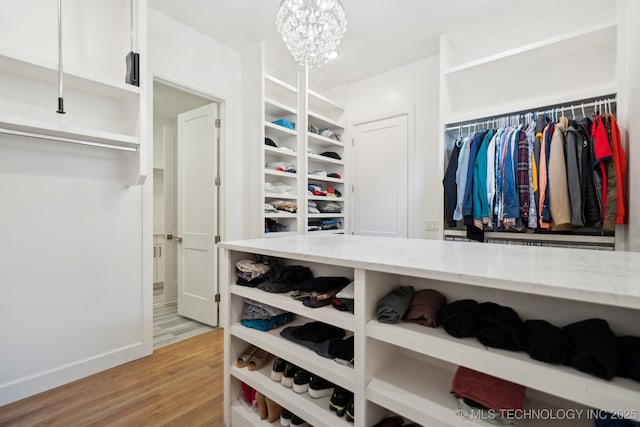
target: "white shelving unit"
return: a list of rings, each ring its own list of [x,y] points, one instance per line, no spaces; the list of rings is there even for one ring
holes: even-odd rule
[[[542,318],[560,326],[592,317],[607,319],[615,334],[640,336],[640,289],[636,285],[640,269],[640,254],[520,246],[484,245],[482,258],[477,255],[477,246],[456,242],[335,235],[313,236],[298,235],[279,239],[261,239],[221,243],[224,249],[226,296],[230,302],[225,340],[225,421],[234,427],[238,418],[234,404],[240,392],[239,381],[244,381],[270,393],[280,403],[303,413],[320,426],[341,425],[328,410],[291,394],[260,374],[251,375],[234,367],[234,361],[249,342],[337,383],[354,392],[355,426],[372,426],[390,410],[425,426],[488,426],[484,421],[464,419],[458,415],[456,404],[448,393],[456,367],[461,365],[524,385],[527,390],[526,409],[596,409],[636,411],[634,417],[639,419],[640,383],[622,378],[606,381],[566,366],[552,365],[533,360],[524,352],[513,352],[483,347],[475,338],[457,339],[450,336],[441,328],[431,328],[409,323],[383,324],[376,320],[376,305],[379,299],[398,286],[411,284],[416,289],[436,289],[450,301],[467,298],[510,306],[525,320]],[[316,311],[300,305],[286,295],[271,294],[233,284],[235,262],[252,254],[271,255],[309,266],[316,275],[353,274],[355,287],[355,312],[352,317],[327,307]],[[299,322],[317,320],[342,327],[355,336],[355,368],[338,367],[307,350],[281,338],[277,329],[266,333],[246,328],[238,324],[243,298],[252,298],[295,313]],[[549,420],[524,419],[519,426],[592,426],[594,421],[585,414],[582,418]]]
[[[282,212],[277,214],[264,212],[262,219],[264,223],[263,234],[270,237],[280,236],[301,231],[299,187],[300,162],[299,135],[297,128],[293,129],[273,123],[274,121],[282,119],[290,121],[295,126],[298,122],[298,92],[297,87],[273,76],[263,73],[262,78],[263,132],[263,139],[270,138],[278,147],[273,147],[263,143],[262,154],[262,163],[265,168],[262,175],[262,190],[264,203],[268,203],[278,200],[285,200],[296,203],[298,209],[296,213]],[[274,184],[283,183],[293,188],[289,193],[281,195],[265,192],[266,183]],[[296,173],[283,172],[272,169],[269,164],[280,162],[292,165]],[[280,230],[271,230],[268,223],[276,223]]]
[[[277,146],[262,145],[260,181],[263,202],[268,203],[281,199],[297,203],[296,215],[277,215],[261,212],[260,219],[266,225],[261,227],[260,234],[265,237],[287,236],[291,233],[340,233],[349,232],[348,209],[349,198],[347,149],[342,139],[345,135],[345,110],[338,103],[319,93],[309,89],[308,74],[303,68],[296,71],[297,80],[294,84],[291,72],[288,79],[281,78],[276,69],[267,72],[264,61],[265,49],[262,45],[251,63],[260,69],[259,85],[255,85],[256,73],[249,73],[245,78],[248,94],[254,94],[262,99],[260,106],[260,117],[256,127],[250,123],[251,135],[259,125],[262,138],[270,138]],[[336,214],[308,215],[308,202],[337,202],[342,210]],[[308,193],[309,183],[323,188],[331,187],[340,193],[340,197],[319,197]],[[283,183],[292,187],[292,191],[282,195],[264,191],[267,184]],[[296,173],[279,172],[268,164],[282,162],[294,166]],[[274,123],[279,118],[295,123],[295,128],[291,129]],[[309,128],[314,128],[318,131],[327,129],[339,137],[324,136],[313,132]],[[282,225],[279,231],[268,230],[267,221],[277,221],[276,229]],[[338,158],[322,155],[326,152],[336,153]],[[257,116],[257,108],[251,108],[253,117]],[[326,177],[329,174],[338,174],[339,178]],[[255,204],[256,209],[263,210],[264,206]],[[245,97],[247,103],[253,102],[251,98]],[[319,171],[323,176],[311,175]],[[331,228],[317,230],[323,226]],[[257,135],[250,140],[258,139]]]
[[[347,153],[342,139],[346,137],[345,124],[345,111],[343,107],[326,97],[312,90],[307,90],[307,120],[309,125],[316,129],[318,133],[307,130],[306,135],[308,184],[315,185],[325,188],[329,186],[340,192],[341,197],[333,197],[319,198],[311,193],[307,194],[307,202],[332,201],[340,205],[342,209],[340,213],[307,214],[307,224],[311,231],[311,226],[324,227],[330,226],[329,221],[337,223],[337,229],[319,230],[315,229],[309,233],[344,233],[349,227],[346,212],[348,208],[346,204],[347,192],[346,177],[348,169],[345,159]],[[334,178],[315,175],[319,170],[327,174],[337,173],[341,178]],[[323,129],[329,129],[338,139],[320,135]],[[325,152],[336,153],[341,159],[321,155]]]
[[[112,80],[96,72],[75,69],[65,64],[63,75],[65,110],[66,114],[57,114],[58,63],[2,47],[0,51],[0,85],[3,89],[0,99],[0,133],[52,142],[77,144],[99,148],[110,148],[128,152],[137,157],[138,170],[132,184],[141,184],[147,176],[146,160],[141,153],[142,135],[146,133],[142,111],[146,109],[146,103],[142,96],[140,87],[126,84],[124,80],[124,58],[117,58],[123,63],[122,80]],[[146,19],[146,0],[138,5],[138,19]],[[146,35],[138,34],[139,46],[145,46]],[[146,59],[143,55],[140,72],[145,77]]]
[[[480,46],[480,40],[467,41],[465,45],[453,45],[446,34],[441,35],[440,46],[440,142],[441,176],[444,176],[448,157],[459,131],[446,131],[447,125],[478,120],[523,111],[534,111],[546,106],[570,104],[580,100],[608,96],[616,93],[618,88],[616,67],[618,62],[618,25],[616,20],[607,20],[581,28],[573,24],[568,31],[558,27],[540,27],[541,34],[548,30],[547,35],[534,42],[525,42],[518,46],[514,40],[505,40],[501,43],[486,43],[478,55],[474,55],[471,46]],[[484,238],[502,242],[509,242],[512,235],[514,243],[522,244],[577,245],[582,244],[613,248],[616,240],[609,236],[586,236],[586,231],[580,236],[578,231],[571,235],[508,233],[486,233]],[[460,239],[459,230],[445,229],[444,218],[441,227],[445,239]],[[580,59],[586,56],[599,58],[589,67],[584,67]],[[440,205],[444,206],[444,195],[440,193]],[[513,39],[520,40],[515,34]]]

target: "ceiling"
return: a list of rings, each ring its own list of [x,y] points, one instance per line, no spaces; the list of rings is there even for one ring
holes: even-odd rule
[[[469,26],[476,27],[475,33],[482,31],[492,32],[501,21],[496,19],[497,11],[502,21],[511,16],[514,22],[523,18],[523,6],[528,17],[537,12],[544,14],[559,7],[557,0],[544,0],[533,3],[522,0],[342,0],[348,20],[347,31],[339,48],[340,58],[326,65],[310,71],[310,80],[316,89],[328,89],[365,78],[438,53],[440,33],[464,29]],[[148,0],[151,7],[241,53],[264,41],[267,47],[267,67],[278,69],[278,64],[294,64],[275,28],[275,17],[281,0]]]

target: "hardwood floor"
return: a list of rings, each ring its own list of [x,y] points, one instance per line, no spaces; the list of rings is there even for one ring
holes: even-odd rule
[[[0,408],[0,426],[58,426],[62,427],[83,426],[158,426],[195,427],[200,426],[223,427],[223,329],[218,329],[159,349],[149,356],[22,400]]]

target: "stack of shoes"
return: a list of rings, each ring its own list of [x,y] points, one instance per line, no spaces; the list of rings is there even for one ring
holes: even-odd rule
[[[302,369],[298,369],[294,375],[293,382],[293,391],[299,394],[302,394],[307,392],[309,388],[310,379],[311,377],[310,373]]]
[[[235,365],[241,368],[247,367],[251,371],[257,370],[261,369],[269,363],[272,357],[272,355],[264,350],[257,347],[253,345],[249,345],[238,357]]]
[[[348,407],[353,401],[353,393],[341,387],[336,386],[334,390],[330,399],[330,403],[329,407],[331,411],[335,412],[337,416],[341,417],[345,415]]]
[[[282,381],[283,374],[285,370],[287,363],[284,359],[280,358],[276,358],[273,363],[272,370],[270,376],[273,381],[280,382]]]

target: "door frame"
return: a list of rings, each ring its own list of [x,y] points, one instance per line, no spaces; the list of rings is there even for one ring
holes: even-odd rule
[[[148,164],[153,165],[153,124],[154,120],[153,101],[153,82],[157,82],[174,88],[209,100],[213,103],[218,104],[218,113],[220,121],[220,127],[218,131],[218,161],[216,166],[222,183],[218,189],[218,199],[216,204],[218,211],[218,220],[217,229],[222,241],[224,235],[226,219],[222,204],[226,199],[225,189],[226,177],[225,161],[226,131],[226,103],[225,99],[209,92],[203,87],[177,77],[151,71],[147,94],[147,159]],[[149,312],[151,317],[149,326],[144,333],[150,345],[149,353],[153,352],[153,297],[149,299],[150,305]],[[217,289],[220,293],[222,275],[220,269],[222,258],[222,249],[216,249],[216,271]],[[142,240],[151,242],[148,248],[152,248],[153,208],[151,204],[150,224],[147,228],[149,236]],[[218,305],[218,327],[226,327],[222,322],[224,318],[224,301]],[[148,257],[143,257],[143,271],[151,272],[153,265],[153,260]],[[147,287],[149,292],[153,292],[152,274],[150,274]],[[153,188],[150,192],[152,198]]]
[[[416,109],[415,105],[396,112],[356,121],[348,126],[348,139],[352,142],[350,146],[351,153],[350,158],[350,169],[353,174],[355,162],[353,158],[354,148],[355,129],[357,126],[364,125],[384,120],[396,118],[402,116],[407,116],[407,189],[408,193],[407,200],[407,238],[415,238],[417,234],[416,225],[416,191],[416,166],[415,162],[416,156],[416,146],[415,148],[416,132],[415,123]],[[350,207],[349,206],[350,217],[354,218],[355,211],[354,198],[352,192]],[[351,182],[354,183],[355,175]]]

